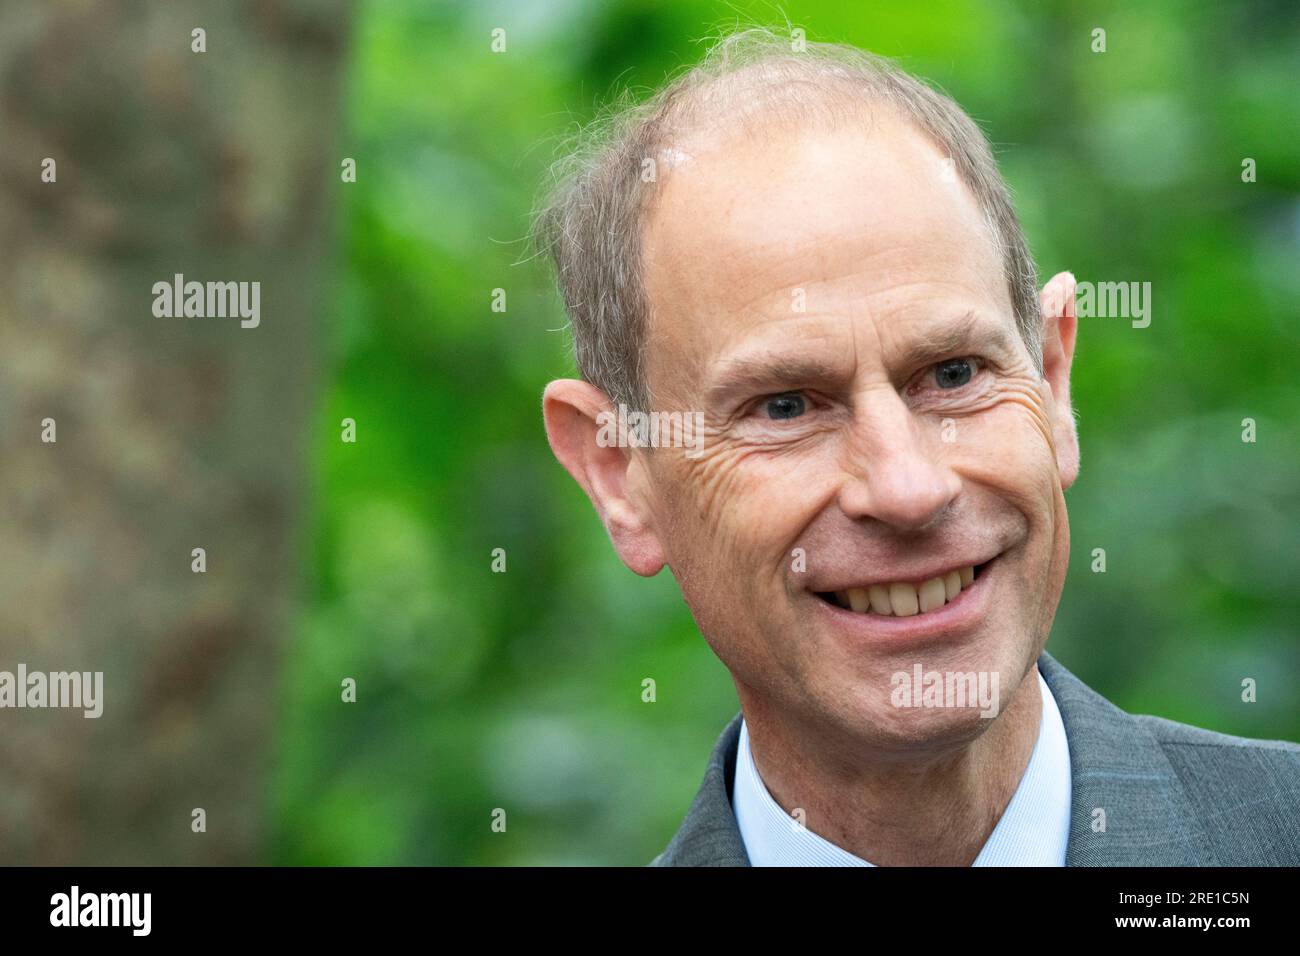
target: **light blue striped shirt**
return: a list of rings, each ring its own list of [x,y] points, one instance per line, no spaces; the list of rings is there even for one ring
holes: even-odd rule
[[[1058,707],[1045,680],[1039,675],[1042,703],[1039,731],[1028,766],[1008,806],[972,865],[977,866],[1064,866],[1068,840],[1071,797],[1071,773],[1067,739]],[[763,784],[752,758],[747,728],[742,720],[732,795],[733,808],[748,856],[753,866],[874,866],[801,826],[780,807]]]

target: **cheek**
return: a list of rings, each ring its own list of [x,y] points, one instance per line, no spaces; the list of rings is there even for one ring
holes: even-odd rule
[[[673,516],[673,538],[692,542],[692,563],[709,562],[715,565],[714,573],[734,573],[739,568],[761,574],[764,568],[781,570],[800,533],[817,514],[822,497],[816,480],[834,472],[810,458],[808,450],[775,452],[732,443],[716,443],[697,460],[680,459],[675,466],[674,486],[680,489]],[[747,574],[748,581],[755,582],[755,574]]]
[[[967,420],[954,462],[966,480],[988,489],[1017,511],[1029,531],[1018,577],[1023,599],[1036,608],[1029,613],[1051,619],[1064,577],[1064,566],[1068,559],[1069,535],[1054,441],[1046,404],[1039,390],[1029,386],[1011,391],[979,415]]]
[[[953,460],[967,477],[998,489],[1017,502],[1023,512],[1030,515],[1054,511],[1060,488],[1060,479],[1050,419],[1040,390],[1035,384],[1027,382],[1003,388],[995,401],[977,415],[958,421]]]

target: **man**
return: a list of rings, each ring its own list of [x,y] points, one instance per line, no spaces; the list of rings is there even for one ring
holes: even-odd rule
[[[1066,573],[1070,537],[1063,494],[1080,469],[1068,383],[1076,331],[1073,276],[1062,272],[1038,292],[1036,270],[985,137],[956,104],[883,60],[853,49],[812,44],[799,51],[763,30],[728,37],[699,65],[642,106],[620,114],[568,165],[537,219],[542,242],[557,266],[583,379],[551,382],[542,401],[552,450],[591,499],[621,559],[640,576],[670,567],[704,637],[732,674],[742,711],[718,739],[700,792],[657,865],[1239,865],[1300,863],[1300,745],[1236,738],[1117,710],[1044,652]]]

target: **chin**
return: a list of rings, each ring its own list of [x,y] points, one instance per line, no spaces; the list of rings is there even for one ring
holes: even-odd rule
[[[828,716],[847,739],[881,753],[912,757],[927,751],[939,754],[964,747],[987,731],[994,721],[980,715],[980,708],[895,708],[886,698],[883,702],[875,688],[864,692],[854,707],[846,711],[841,708]]]
[[[802,698],[789,701],[792,706],[805,710],[811,705],[820,711],[819,720],[830,720],[846,732],[888,748],[890,743],[902,749],[924,741],[959,743],[978,737],[1005,711],[1037,656],[1039,641],[1017,613],[995,613],[974,630],[962,633],[957,639],[845,646],[840,632],[834,629],[818,634],[815,666],[799,668]],[[937,692],[941,704],[933,706]],[[932,675],[939,674],[937,689]]]

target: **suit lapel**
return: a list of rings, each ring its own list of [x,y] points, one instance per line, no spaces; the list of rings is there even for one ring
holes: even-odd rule
[[[722,732],[714,746],[703,781],[680,828],[662,854],[651,863],[655,866],[750,866],[730,800],[731,787],[734,776],[741,718],[739,712]]]
[[[1044,651],[1038,666],[1056,701],[1067,733],[1072,779],[1071,821],[1066,860],[1067,866],[1201,866],[1218,864],[1212,845],[1160,743],[1141,720],[1125,712],[1084,684]]]

